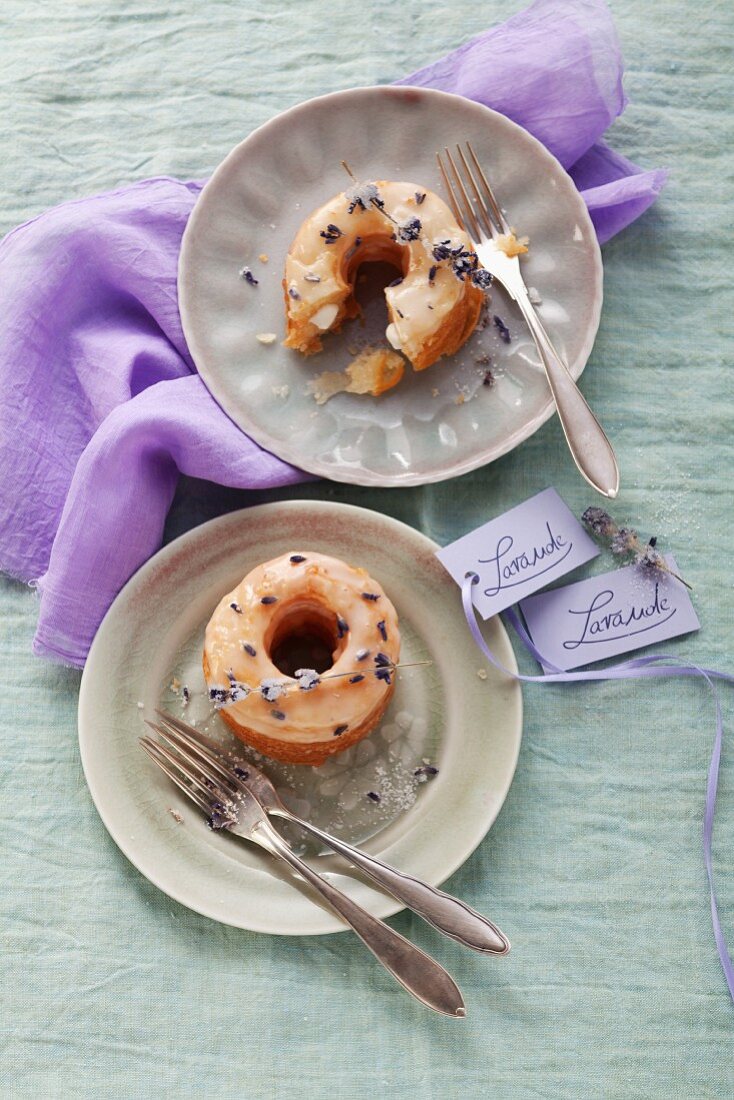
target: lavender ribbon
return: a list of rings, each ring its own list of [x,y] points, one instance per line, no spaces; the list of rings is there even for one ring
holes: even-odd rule
[[[481,634],[472,598],[472,588],[480,580],[476,573],[467,573],[462,585],[462,604],[467,623],[475,643],[490,663],[502,673],[520,682],[544,684],[680,676],[701,676],[707,684],[714,699],[716,714],[716,732],[708,772],[703,829],[703,851],[709,887],[711,914],[715,943],[730,995],[734,1002],[734,967],[720,922],[713,876],[712,851],[712,837],[717,795],[723,733],[723,720],[720,699],[713,680],[734,683],[734,675],[712,669],[703,668],[676,656],[653,654],[633,659],[599,670],[563,671],[540,653],[514,609],[507,610],[503,615],[514,629],[528,651],[548,672],[543,675],[525,675],[508,670],[492,653]]]

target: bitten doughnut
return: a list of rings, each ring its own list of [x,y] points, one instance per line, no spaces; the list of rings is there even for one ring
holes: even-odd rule
[[[404,354],[418,371],[457,351],[476,327],[490,275],[480,266],[467,234],[459,228],[448,206],[434,193],[409,182],[380,181],[356,184],[312,213],[300,227],[287,256],[283,283],[287,318],[286,346],[309,355],[322,349],[322,334],[339,329],[343,321],[361,312],[353,292],[358,267],[367,260],[393,263],[399,276],[385,290],[389,322],[385,335],[391,346]]]
[[[222,598],[206,628],[202,663],[210,697],[226,723],[239,738],[263,754],[285,762],[317,765],[366,736],[381,719],[395,688],[394,668],[401,652],[397,613],[380,585],[363,570],[323,554],[305,550],[291,551],[252,570],[233,591]]]

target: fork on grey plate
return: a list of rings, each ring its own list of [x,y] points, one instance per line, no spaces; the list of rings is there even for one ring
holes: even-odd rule
[[[158,723],[147,722],[162,740],[142,737],[141,746],[207,817],[214,828],[224,828],[255,843],[289,864],[319,892],[330,907],[347,922],[388,971],[410,992],[427,1006],[448,1015],[464,1016],[465,1010],[459,989],[443,967],[403,937],[347,897],[300,859],[270,822],[268,814],[290,820],[309,831],[434,926],[458,942],[486,954],[506,954],[510,948],[508,940],[494,924],[460,901],[372,857],[292,814],[282,802],[269,778],[261,771],[188,724],[160,710]]]
[[[581,474],[594,489],[610,499],[616,497],[619,489],[619,470],[612,446],[571,375],[567,365],[554,347],[529,297],[517,256],[508,256],[497,243],[500,238],[509,235],[512,231],[470,143],[466,141],[466,152],[457,144],[459,167],[450,151],[445,149],[446,168],[441,154],[437,153],[438,164],[456,219],[470,236],[481,264],[505,289],[517,304],[534,339],[572,457]]]

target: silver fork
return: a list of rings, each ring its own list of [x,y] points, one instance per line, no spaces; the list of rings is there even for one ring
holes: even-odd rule
[[[177,748],[192,752],[216,772],[233,798],[244,785],[252,792],[268,814],[288,820],[305,829],[365,873],[396,898],[441,932],[463,945],[485,954],[506,955],[510,949],[509,940],[494,923],[468,906],[461,900],[434,888],[333,836],[309,822],[298,817],[283,803],[268,776],[249,762],[237,757],[215,741],[180,719],[158,709],[159,725],[148,724]]]
[[[254,843],[286,863],[309,883],[335,912],[351,927],[369,950],[409,993],[428,1007],[440,1013],[454,1017],[465,1017],[466,1011],[460,990],[446,970],[436,961],[382,921],[375,917],[338,890],[297,856],[269,821],[262,807],[250,791],[243,787],[233,800],[221,786],[220,775],[196,757],[180,748],[174,751],[147,736],[140,739],[141,745],[150,757],[208,818],[213,828],[222,828]]]
[[[517,257],[508,257],[496,244],[497,238],[512,232],[470,143],[465,142],[469,160],[460,146],[456,146],[463,176],[449,150],[445,148],[445,156],[454,179],[453,184],[439,152],[435,155],[455,215],[459,223],[471,236],[479,260],[517,303],[535,341],[571,454],[580,473],[593,488],[606,497],[616,498],[619,488],[619,470],[612,446],[571,375],[566,364],[555,349],[530,300]]]

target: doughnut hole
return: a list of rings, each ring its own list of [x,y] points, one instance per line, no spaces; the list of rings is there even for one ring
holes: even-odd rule
[[[280,606],[265,636],[265,649],[270,660],[281,673],[292,678],[298,669],[310,668],[321,674],[331,669],[345,648],[347,639],[339,637],[336,611],[312,599],[299,599]]]
[[[386,286],[397,278],[404,278],[407,273],[409,259],[408,250],[385,238],[373,238],[367,237],[354,251],[353,255],[348,259],[343,275],[345,282],[350,284],[353,302],[360,310],[364,310],[375,301],[379,301],[383,311],[385,306],[384,291]]]

